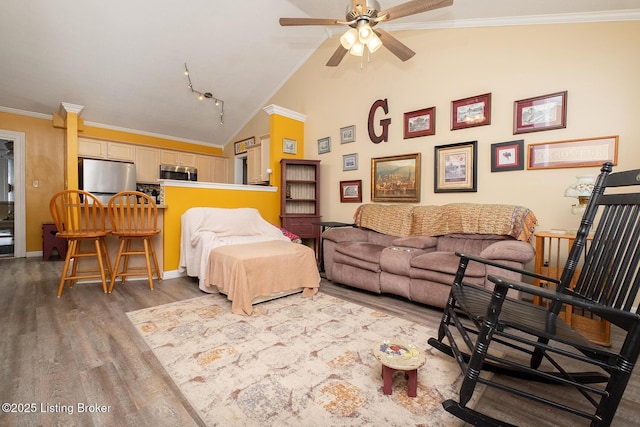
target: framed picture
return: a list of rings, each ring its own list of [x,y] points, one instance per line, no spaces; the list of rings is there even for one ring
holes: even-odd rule
[[[357,153],[355,153],[351,154],[343,155],[343,171],[356,170],[358,169]]]
[[[435,135],[435,107],[432,107],[405,113],[404,114],[404,139],[406,139],[423,136]]]
[[[544,143],[529,144],[528,149],[529,153],[528,160],[527,169],[571,168],[576,167],[602,166],[603,162],[611,162],[617,166],[618,146],[618,135],[602,137],[581,139]]]
[[[520,170],[524,170],[524,139],[500,143],[491,144],[491,172],[496,172]]]
[[[452,101],[451,124],[451,130],[455,130],[477,126],[488,125],[491,123],[491,92],[473,97]]]
[[[330,143],[331,141],[330,137],[326,137],[317,140],[318,148],[318,154],[322,154],[327,153],[331,151],[331,147]]]
[[[297,152],[297,141],[292,139],[284,138],[283,139],[283,153],[290,154],[296,154]]]
[[[434,192],[438,193],[453,192],[477,192],[477,141],[471,141],[460,143],[437,146],[435,147],[434,184]]]
[[[236,155],[246,153],[247,149],[247,147],[251,146],[255,144],[255,137],[251,137],[246,139],[245,139],[234,143],[234,154]]]
[[[351,181],[340,181],[340,203],[362,203],[362,180],[353,180]]]
[[[355,125],[351,125],[351,126],[344,127],[340,129],[341,140],[341,144],[354,142],[355,140]]]
[[[404,155],[376,158],[372,158],[371,162],[371,198],[373,202],[420,202],[420,166],[421,154],[417,153]]]
[[[566,128],[567,95],[566,91],[551,94],[520,100],[514,102],[514,116],[513,133],[517,134],[555,129]]]

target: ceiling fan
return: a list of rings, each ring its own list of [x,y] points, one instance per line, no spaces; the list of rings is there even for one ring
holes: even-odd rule
[[[382,11],[378,0],[351,0],[347,7],[345,20],[314,18],[279,18],[280,26],[333,25],[345,25],[352,27],[340,37],[340,45],[328,61],[326,66],[337,66],[348,52],[356,56],[362,56],[367,48],[372,54],[383,45],[403,62],[415,56],[415,52],[385,31],[374,27],[379,23],[453,5],[453,0],[412,0]]]

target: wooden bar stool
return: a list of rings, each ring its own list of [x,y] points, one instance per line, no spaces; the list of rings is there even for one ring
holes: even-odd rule
[[[123,285],[128,276],[147,276],[150,289],[154,290],[153,279],[153,269],[158,280],[162,280],[152,239],[154,235],[160,234],[160,230],[157,226],[157,206],[153,198],[141,192],[133,191],[123,191],[113,196],[108,203],[108,209],[111,222],[112,234],[120,238],[120,243],[115,265],[111,274],[111,282],[109,288],[109,294],[113,289],[116,278],[121,276]],[[143,267],[129,266],[129,259],[130,255],[144,255],[147,264]],[[135,241],[141,242],[136,249],[132,244]],[[118,272],[122,260],[123,268]]]
[[[97,198],[90,193],[80,190],[65,190],[55,194],[50,201],[50,211],[57,230],[56,236],[67,240],[68,244],[62,275],[58,287],[57,298],[61,296],[65,281],[69,281],[71,288],[78,279],[100,278],[104,292],[107,292],[106,278],[111,274],[111,266],[104,238],[108,233],[105,226],[105,207]],[[97,257],[98,267],[90,269],[80,270],[79,265],[80,258]],[[93,249],[80,250],[82,241],[93,241]],[[73,264],[69,273],[69,267],[73,259]]]

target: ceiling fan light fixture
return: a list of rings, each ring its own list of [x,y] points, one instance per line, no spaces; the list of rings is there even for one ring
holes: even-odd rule
[[[352,28],[351,28],[341,36],[340,41],[341,45],[346,49],[349,50],[358,40],[358,33],[356,29]]]
[[[364,46],[366,46],[358,41],[350,48],[349,52],[350,54],[356,56],[363,56],[364,50]]]
[[[360,21],[362,22],[358,24],[358,38],[361,43],[366,44],[368,43],[371,38],[375,35],[372,29],[368,23],[369,22]]]
[[[371,53],[375,53],[382,45],[382,41],[380,39],[376,34],[372,32],[373,36],[374,37],[371,37],[367,44],[367,47]]]

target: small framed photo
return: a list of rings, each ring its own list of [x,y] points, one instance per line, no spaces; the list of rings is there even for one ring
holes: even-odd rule
[[[491,144],[491,172],[498,172],[520,170],[524,170],[524,139],[500,143]]]
[[[351,125],[351,126],[344,127],[340,129],[341,140],[341,144],[350,143],[355,141],[355,125]]]
[[[477,192],[477,141],[471,141],[460,143],[437,146],[435,147],[434,184],[434,192],[438,193],[455,192]]]
[[[318,154],[330,153],[331,149],[331,141],[330,137],[325,137],[317,140],[318,148]]]
[[[355,153],[351,154],[343,155],[343,171],[356,170],[358,169],[358,166],[357,153]]]
[[[566,128],[567,98],[567,91],[564,91],[551,94],[520,100],[514,102],[514,118],[513,133],[517,134],[563,128]]]
[[[353,180],[351,181],[340,181],[340,203],[362,203],[362,180]]]
[[[296,154],[297,152],[297,141],[292,139],[284,138],[283,139],[283,153],[290,154]]]
[[[435,107],[432,107],[405,113],[404,114],[404,139],[431,135],[435,135]]]
[[[478,96],[452,101],[451,124],[451,130],[455,130],[477,126],[488,125],[491,123],[491,93],[487,93]]]
[[[242,154],[247,152],[247,148],[255,144],[255,137],[252,137],[245,139],[234,143],[234,153],[235,155]]]
[[[375,202],[420,202],[420,185],[421,153],[413,153],[404,155],[375,158],[371,158],[371,200]]]

